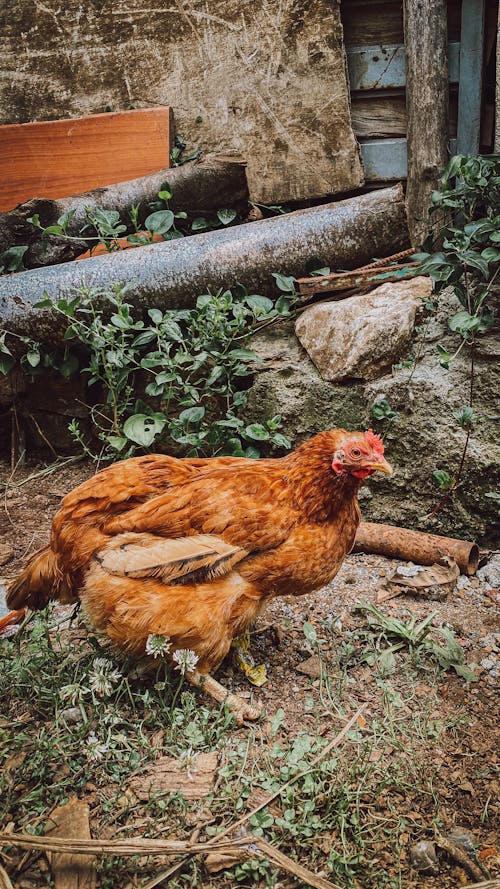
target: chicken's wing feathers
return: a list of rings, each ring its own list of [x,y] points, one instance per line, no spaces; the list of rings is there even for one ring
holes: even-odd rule
[[[227,574],[235,564],[242,560],[247,554],[246,550],[226,543],[220,538],[214,535],[196,535],[173,539],[167,539],[148,534],[127,533],[116,536],[96,557],[102,568],[110,574],[132,578],[157,578],[168,584],[208,580]]]

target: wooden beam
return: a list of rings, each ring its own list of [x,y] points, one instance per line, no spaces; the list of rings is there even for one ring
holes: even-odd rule
[[[458,106],[457,148],[459,154],[468,154],[475,155],[479,153],[481,113],[482,80],[485,6],[484,0],[462,0],[462,17],[460,53],[460,76]]]
[[[419,0],[403,0],[407,75],[406,89],[408,121],[407,150],[408,155],[407,206],[410,231],[413,245],[420,244],[429,231],[428,210],[431,204],[431,196],[437,185],[441,168],[446,163],[448,151],[448,105],[447,8],[446,0],[435,0],[433,4],[423,3]]]

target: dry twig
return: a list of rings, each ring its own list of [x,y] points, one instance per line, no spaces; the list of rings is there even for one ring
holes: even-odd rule
[[[14,889],[13,885],[7,873],[4,868],[0,864],[0,889]]]

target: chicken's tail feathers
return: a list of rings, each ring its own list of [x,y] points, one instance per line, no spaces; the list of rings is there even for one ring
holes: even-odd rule
[[[18,610],[25,607],[35,610],[43,609],[51,599],[59,599],[63,598],[67,601],[66,597],[62,595],[66,588],[62,572],[58,564],[57,557],[50,547],[46,547],[33,555],[25,567],[9,586],[6,598],[6,603],[9,608]]]

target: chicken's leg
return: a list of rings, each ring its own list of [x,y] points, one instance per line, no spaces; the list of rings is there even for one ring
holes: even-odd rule
[[[241,698],[231,693],[209,674],[201,674],[196,670],[186,672],[186,678],[194,685],[202,689],[218,702],[224,702],[234,714],[238,724],[242,724],[244,720],[255,720],[259,718],[261,714],[261,710],[248,704]]]

